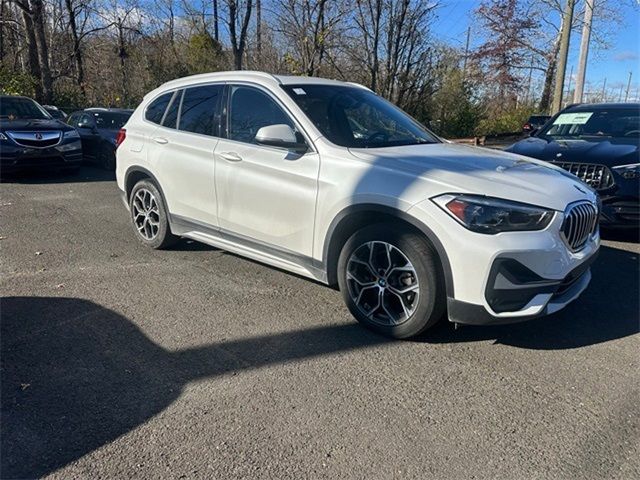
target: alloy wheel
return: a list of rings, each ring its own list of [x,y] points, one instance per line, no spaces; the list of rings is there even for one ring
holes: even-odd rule
[[[420,289],[416,271],[406,255],[399,248],[386,242],[380,241],[372,241],[361,245],[353,251],[347,263],[346,272],[346,277],[349,294],[354,303],[370,320],[385,326],[395,326],[403,323],[408,320],[415,311],[418,305]]]
[[[153,240],[158,234],[160,223],[160,217],[158,205],[155,197],[152,192],[145,188],[141,188],[136,191],[132,204],[132,214],[134,223],[138,231],[143,238],[147,240]]]

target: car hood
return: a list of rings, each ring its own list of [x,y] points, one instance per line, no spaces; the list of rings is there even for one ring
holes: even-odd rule
[[[581,139],[559,140],[548,141],[543,138],[531,137],[520,141],[509,147],[508,151],[546,161],[557,161],[602,164],[609,166],[613,166],[639,162],[640,154],[638,144],[623,143],[609,140],[593,141]]]
[[[380,168],[406,172],[412,177],[418,177],[438,186],[433,189],[445,193],[469,193],[497,197],[563,211],[569,203],[581,200],[597,201],[595,191],[561,169],[544,162],[500,151],[447,143],[370,149],[350,149],[351,154]]]
[[[72,130],[72,127],[55,119],[18,119],[16,120],[0,119],[0,130],[19,131],[46,131],[50,130],[61,131],[65,131]]]

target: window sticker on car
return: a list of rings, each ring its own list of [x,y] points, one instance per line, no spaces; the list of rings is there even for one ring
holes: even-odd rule
[[[593,112],[585,112],[583,113],[564,113],[559,115],[553,123],[553,125],[567,125],[565,124],[574,125],[583,125],[587,123],[587,122],[593,114]]]
[[[294,93],[296,93],[298,95],[306,95],[306,92],[301,88],[293,88]]]

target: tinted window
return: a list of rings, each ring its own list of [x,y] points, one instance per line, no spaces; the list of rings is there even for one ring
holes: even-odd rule
[[[228,135],[230,139],[249,143],[253,143],[256,134],[259,129],[265,126],[279,124],[285,124],[290,126],[295,129],[294,125],[288,116],[268,95],[256,89],[248,87],[239,86],[233,88],[231,96],[229,118],[229,128]]]
[[[117,130],[123,127],[128,120],[131,115],[130,113],[118,112],[95,112],[93,114],[96,124],[97,128],[113,130]]]
[[[219,105],[223,89],[223,85],[211,85],[207,86],[194,87],[186,89],[183,98],[180,117],[179,129],[191,132],[215,136],[219,135],[218,129],[219,119]]]
[[[88,114],[82,114],[79,118],[77,125],[79,127],[91,128],[91,127],[95,126],[95,122],[92,117]]]
[[[358,148],[398,146],[440,142],[437,138],[401,110],[372,92],[361,88],[318,84],[312,85],[288,86],[284,88],[321,132],[332,142],[341,146]]]
[[[19,119],[50,119],[51,117],[41,106],[31,99],[19,97],[3,96],[0,101],[0,118],[6,118],[10,120]]]
[[[156,99],[148,106],[145,114],[145,118],[150,121],[154,123],[160,124],[165,111],[174,92],[170,92],[162,95]]]
[[[179,90],[173,98],[171,104],[167,110],[164,120],[162,121],[162,125],[169,128],[176,128],[177,126],[178,113],[183,92],[182,90]]]

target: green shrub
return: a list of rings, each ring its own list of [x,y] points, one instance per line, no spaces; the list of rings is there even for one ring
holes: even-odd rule
[[[37,80],[27,73],[12,71],[5,67],[0,67],[0,94],[17,95],[22,95],[30,97],[34,97]]]

